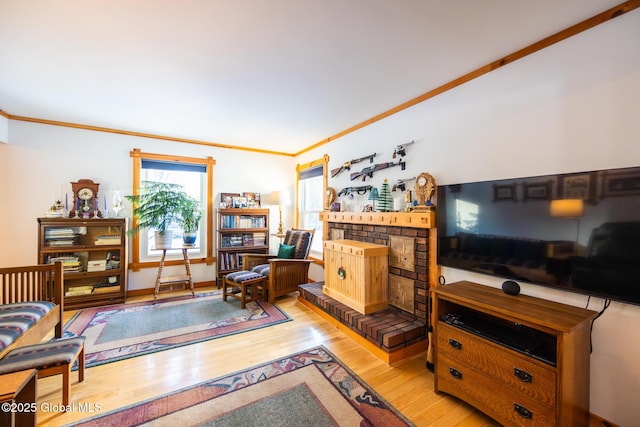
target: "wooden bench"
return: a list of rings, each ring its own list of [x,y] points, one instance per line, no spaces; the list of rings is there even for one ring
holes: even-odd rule
[[[32,369],[37,369],[39,378],[62,373],[63,381],[63,405],[68,407],[70,399],[70,375],[74,363],[78,361],[78,382],[84,381],[85,358],[84,345],[85,337],[72,337],[74,338],[58,339],[49,342],[21,347],[13,350],[0,360],[0,374]]]
[[[64,282],[63,275],[63,267],[61,261],[54,264],[48,264],[8,268],[0,268],[0,305],[36,301],[46,301],[54,303],[54,307],[29,328],[18,336],[5,347],[0,346],[0,358],[16,348],[41,342],[45,338],[53,331],[55,338],[61,338],[63,329],[63,312],[64,308],[63,291]]]

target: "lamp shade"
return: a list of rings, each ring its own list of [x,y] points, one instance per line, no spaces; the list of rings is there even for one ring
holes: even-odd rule
[[[584,201],[581,199],[559,199],[557,200],[552,200],[550,206],[550,215],[553,217],[557,217],[576,218],[584,216]]]
[[[272,204],[277,205],[283,206],[287,206],[291,204],[291,198],[288,190],[282,190],[280,191],[275,191],[270,194],[270,197]]]
[[[374,188],[371,188],[368,198],[368,200],[379,200],[379,194],[377,188],[373,187]]]

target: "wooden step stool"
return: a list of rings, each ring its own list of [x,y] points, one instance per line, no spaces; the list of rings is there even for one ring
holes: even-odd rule
[[[78,360],[78,379],[81,383],[84,379],[85,358],[84,351],[84,337],[57,339],[49,342],[21,347],[11,351],[0,360],[0,374],[31,369],[37,369],[39,378],[62,373],[63,379],[63,405],[68,407],[70,395],[70,374],[74,362]]]

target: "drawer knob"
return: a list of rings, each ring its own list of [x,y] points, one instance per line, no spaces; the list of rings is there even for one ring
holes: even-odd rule
[[[451,375],[452,376],[456,379],[462,379],[462,373],[459,371],[453,368],[449,368],[449,371]]]
[[[523,406],[516,403],[514,403],[514,409],[522,418],[531,419],[533,415],[532,412]]]
[[[532,375],[524,371],[517,368],[514,368],[514,374],[520,381],[525,382],[532,382]]]
[[[449,341],[450,346],[457,350],[459,350],[462,348],[462,344],[458,341],[454,339],[450,338]]]

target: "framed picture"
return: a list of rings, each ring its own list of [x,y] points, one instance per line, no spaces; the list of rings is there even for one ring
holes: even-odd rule
[[[581,199],[590,204],[596,204],[596,172],[587,172],[585,173],[563,174],[558,176],[558,193],[557,198],[562,199]]]
[[[220,202],[220,208],[230,208],[234,207],[233,204],[233,199],[234,197],[238,197],[241,195],[238,193],[221,193]]]
[[[602,189],[601,198],[609,197],[635,195],[640,194],[640,168],[635,168],[627,171],[603,172]]]
[[[247,198],[242,196],[237,196],[232,198],[233,209],[234,208],[247,208]]]
[[[255,197],[255,193],[251,192],[245,192],[241,195],[247,199],[247,207],[250,208],[255,208],[260,206],[256,204]]]
[[[532,200],[548,200],[551,198],[552,180],[544,182],[532,183],[523,182],[523,201]]]
[[[516,195],[516,185],[514,182],[513,184],[501,185],[493,185],[494,193],[493,202],[501,201],[510,201],[517,202]]]

